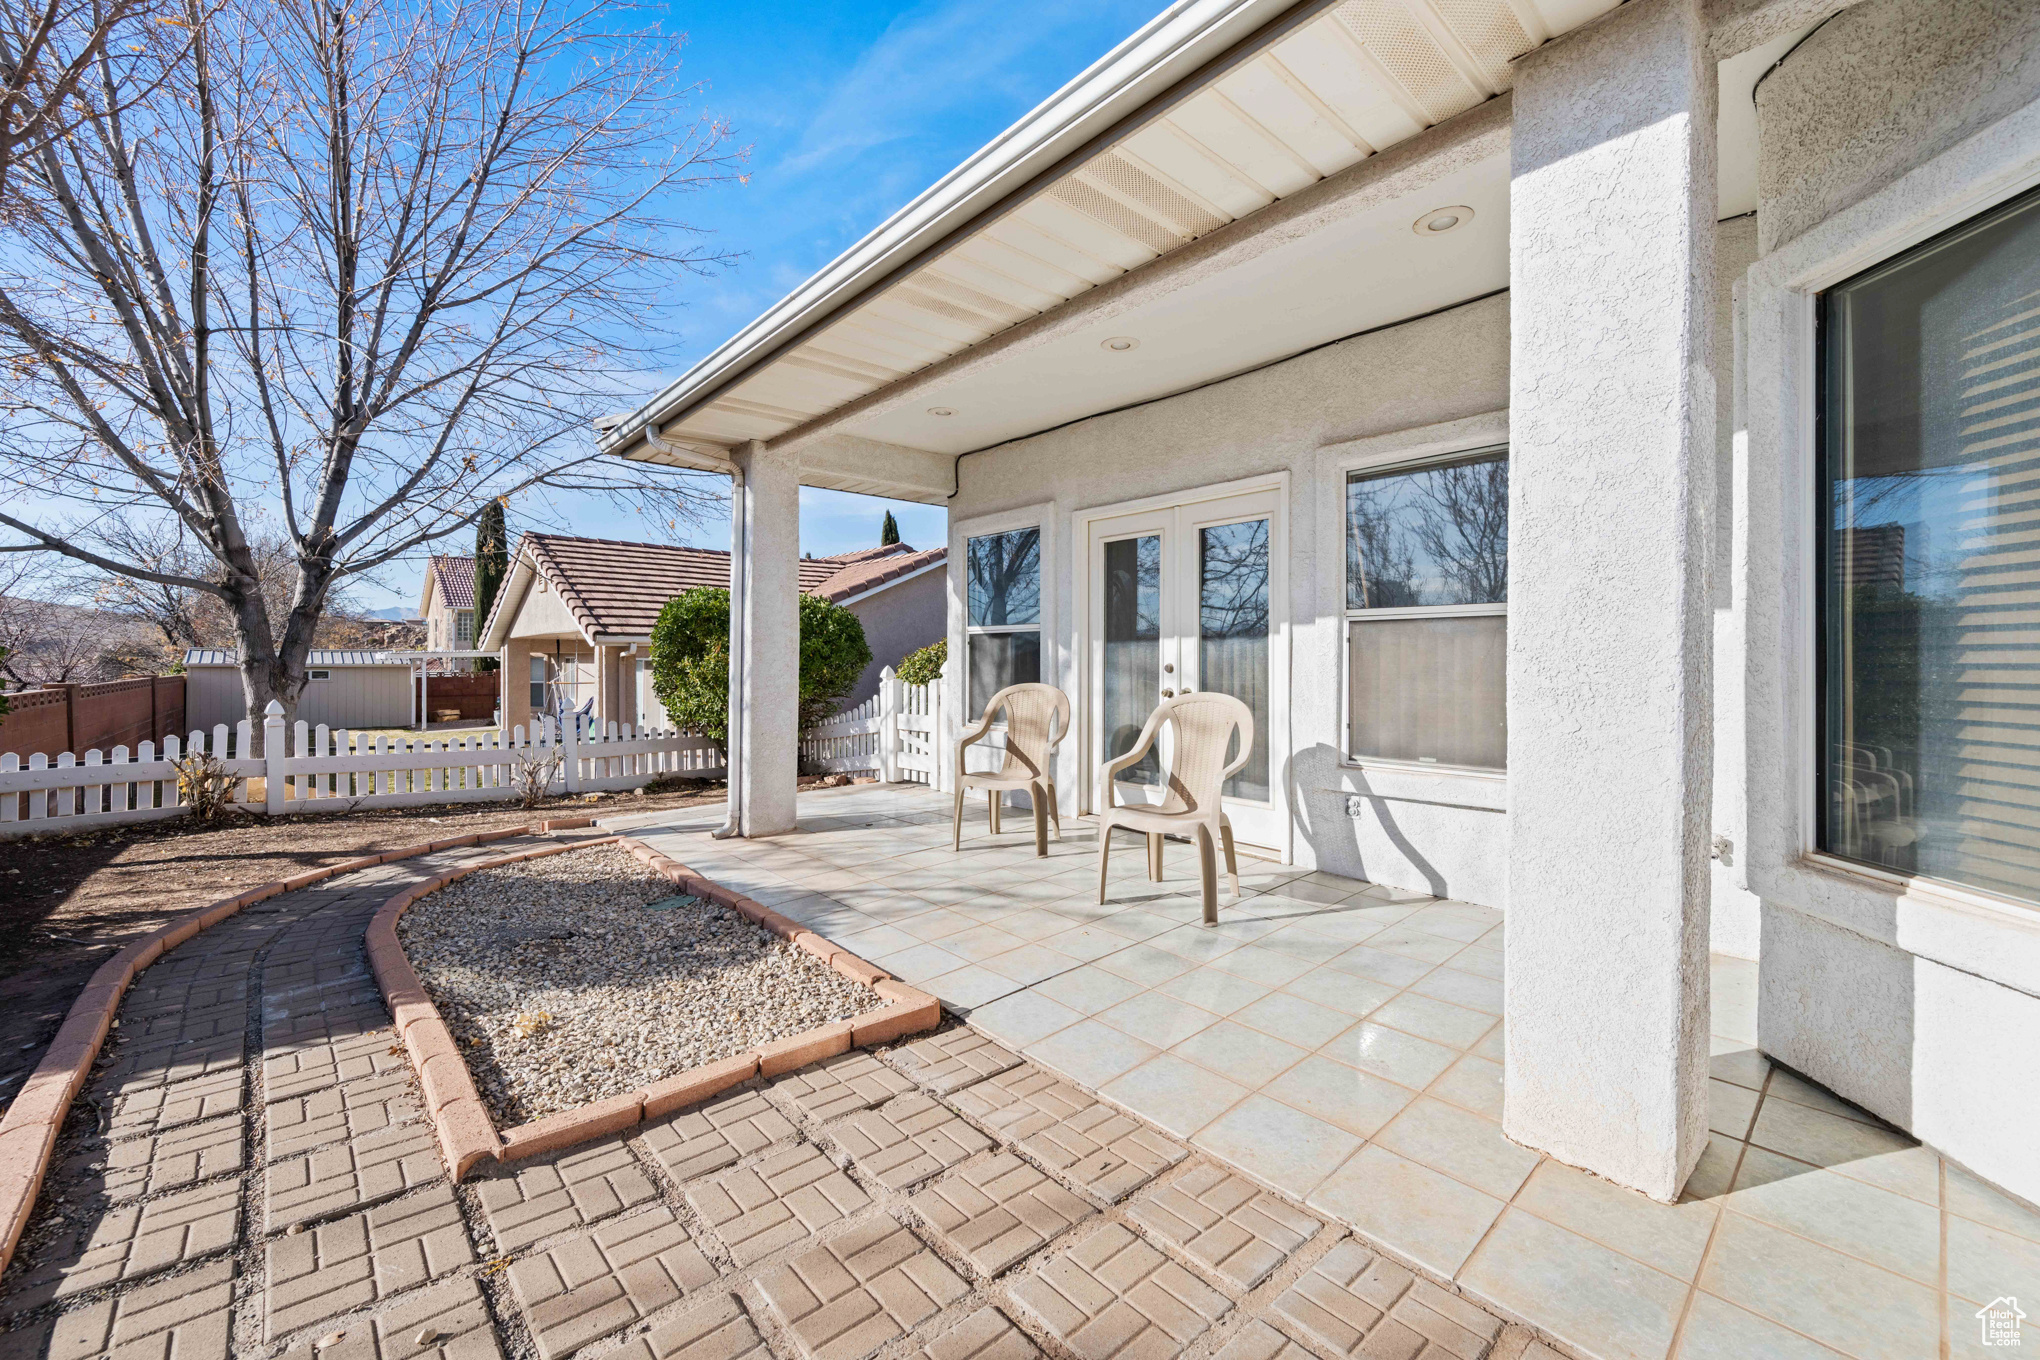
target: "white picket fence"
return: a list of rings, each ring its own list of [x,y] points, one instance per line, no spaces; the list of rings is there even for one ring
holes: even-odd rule
[[[869,773],[886,782],[911,782],[938,786],[944,782],[939,767],[939,734],[941,730],[941,685],[914,686],[903,682],[889,666],[881,672],[879,693],[852,709],[846,710],[804,736],[799,747],[804,767],[825,769],[832,772]]]
[[[724,775],[722,747],[702,736],[674,731],[635,731],[612,723],[602,731],[579,731],[542,717],[533,728],[437,739],[372,736],[298,722],[287,735],[281,705],[273,703],[264,724],[263,756],[254,756],[253,725],[247,721],[166,739],[160,752],[150,743],[56,757],[33,753],[24,767],[17,753],[0,754],[0,838],[181,816],[175,761],[199,750],[220,758],[229,774],[243,778],[236,803],[271,816],[520,797],[516,772],[523,761],[542,765],[559,755],[549,791],[565,793],[628,789],[663,774],[718,779]]]

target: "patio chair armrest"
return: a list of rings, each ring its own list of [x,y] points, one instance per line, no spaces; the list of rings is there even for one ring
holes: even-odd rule
[[[994,714],[987,714],[974,729],[963,734],[958,741],[956,749],[960,759],[962,751],[967,747],[984,739],[990,732],[994,724]]]

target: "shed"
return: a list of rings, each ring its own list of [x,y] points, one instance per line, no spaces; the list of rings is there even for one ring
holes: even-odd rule
[[[407,660],[385,659],[382,653],[364,650],[314,649],[308,657],[308,679],[299,701],[297,717],[309,724],[351,729],[407,727],[412,721],[412,664]],[[235,650],[196,649],[186,652],[186,721],[195,729],[208,730],[218,723],[232,725],[247,716]]]

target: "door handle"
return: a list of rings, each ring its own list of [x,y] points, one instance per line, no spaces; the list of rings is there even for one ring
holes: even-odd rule
[[[1169,698],[1174,697],[1175,691],[1172,689],[1165,688],[1162,692],[1162,698]]]

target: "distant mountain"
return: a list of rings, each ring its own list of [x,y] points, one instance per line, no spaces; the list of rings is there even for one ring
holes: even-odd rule
[[[416,615],[414,609],[398,606],[360,612],[356,617],[384,621],[406,621],[414,619]]]

